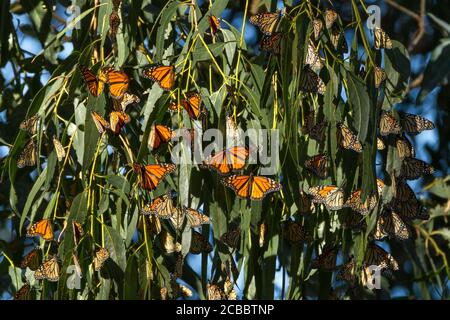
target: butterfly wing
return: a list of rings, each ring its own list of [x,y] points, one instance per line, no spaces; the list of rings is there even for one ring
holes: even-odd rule
[[[100,134],[104,133],[106,129],[110,129],[110,125],[101,115],[94,111],[91,111],[91,115],[95,125],[97,129]]]
[[[375,28],[374,34],[375,38],[375,48],[378,49],[384,48],[388,49],[392,49],[393,46],[390,38],[386,32],[380,28]]]
[[[362,152],[362,144],[359,142],[357,137],[355,133],[354,133],[347,127],[341,123],[337,123],[337,138],[339,145],[345,149],[353,150],[359,153]]]
[[[277,55],[278,54],[280,53],[281,45],[281,40],[283,36],[283,33],[279,32],[275,32],[270,35],[264,35],[261,40],[260,47],[263,50]]]
[[[200,233],[196,231],[193,230],[192,233],[191,240],[190,253],[195,254],[205,253],[209,253],[212,251],[212,247],[208,241],[208,239]]]
[[[328,173],[328,163],[329,159],[327,155],[323,154],[319,154],[309,158],[305,161],[305,167],[312,172],[318,176],[319,178],[324,179],[327,177]]]
[[[202,100],[200,94],[196,92],[191,92],[187,93],[187,99],[185,99],[181,100],[181,104],[187,112],[191,119],[197,120],[198,119],[203,115],[206,113],[205,109],[201,109],[201,104]]]
[[[382,111],[380,119],[379,127],[381,136],[385,136],[390,134],[394,134],[396,135],[401,133],[401,129],[400,124],[395,118],[392,114],[391,112],[383,111]]]
[[[111,130],[115,135],[119,134],[123,126],[130,121],[130,117],[125,112],[121,111],[112,111],[110,115],[110,126]]]
[[[414,135],[416,135],[426,130],[431,130],[435,128],[435,126],[433,122],[421,116],[413,114],[405,113],[400,113],[400,122],[402,130],[407,133]]]
[[[274,180],[267,177],[259,176],[252,176],[251,189],[251,197],[250,195],[251,200],[256,201],[261,200],[268,194],[277,191],[279,191],[282,187],[280,183]]]
[[[21,262],[20,267],[23,268],[27,268],[27,266],[30,270],[35,271],[39,266],[39,249],[37,248],[35,248],[26,255]]]
[[[14,300],[27,300],[30,298],[31,288],[29,283],[27,281],[14,295]]]
[[[220,20],[215,16],[214,15],[210,15],[208,21],[211,28],[212,34],[215,35],[220,27]]]
[[[230,188],[235,192],[238,197],[243,198],[248,198],[250,195],[249,184],[250,176],[246,175],[230,175],[232,176],[225,177],[221,180],[224,185]]]
[[[376,66],[375,69],[374,73],[375,81],[375,88],[377,88],[378,89],[381,85],[387,78],[385,71],[381,68]]]
[[[30,226],[27,232],[26,236],[28,237],[41,236],[44,240],[49,241],[53,241],[54,236],[53,231],[52,224],[51,220],[47,219],[44,219],[37,222]]]
[[[125,112],[128,105],[135,103],[139,103],[140,102],[140,98],[137,96],[136,95],[125,92],[121,101],[120,100],[121,110]]]
[[[94,263],[94,267],[95,271],[99,271],[110,256],[109,251],[105,248],[101,247],[98,251],[96,251],[93,261]]]
[[[47,260],[41,265],[38,268],[34,273],[34,276],[36,280],[38,280],[47,279],[48,281],[55,282],[59,280],[60,274],[60,268],[56,256],[53,256]]]
[[[169,127],[162,125],[154,125],[151,130],[149,138],[149,146],[152,150],[156,150],[160,147],[161,143],[166,143],[170,141],[174,135],[174,133]]]
[[[204,166],[215,169],[219,174],[225,175],[229,173],[234,170],[239,170],[243,168],[249,155],[249,151],[247,147],[236,146],[231,148],[221,151],[215,155],[208,159],[203,162]]]
[[[211,222],[210,221],[209,217],[203,214],[198,211],[191,208],[184,208],[185,213],[188,223],[192,228],[199,227],[204,224],[208,224]]]
[[[35,115],[22,121],[19,127],[22,130],[26,131],[31,135],[32,135],[36,134],[39,120],[39,115],[37,114]]]
[[[107,81],[107,78],[105,74],[101,71],[100,72],[98,76],[98,78],[91,70],[84,66],[85,65],[80,64],[79,67],[89,92],[94,96],[97,97],[103,92],[105,82]]]
[[[122,71],[116,70],[113,69],[108,67],[103,69],[103,72],[106,74],[109,87],[109,91],[112,97],[116,99],[122,99],[124,95],[124,93],[128,90],[129,80],[129,79],[126,73]]]
[[[266,13],[261,13],[254,15],[250,17],[250,23],[260,28],[261,32],[262,32],[267,35],[268,35],[272,34],[275,30],[279,20],[281,18],[281,14],[280,13],[276,13],[264,12]]]
[[[428,164],[426,162],[419,159],[406,157],[403,161],[402,164],[400,171],[400,177],[401,177],[408,180],[414,180],[419,178],[423,175],[428,174],[432,175],[434,173],[434,169]]]
[[[53,142],[55,149],[57,155],[58,161],[62,161],[65,158],[66,154],[64,148],[59,140],[55,137],[53,137]]]
[[[164,90],[170,90],[173,88],[175,80],[175,67],[173,66],[154,65],[147,69],[143,70],[143,76],[152,80],[158,83],[160,87]]]
[[[20,155],[19,156],[17,162],[17,167],[19,168],[23,168],[27,166],[32,166],[36,165],[37,155],[37,145],[34,139],[31,139],[24,148]]]
[[[146,190],[150,191],[154,190],[157,186],[169,173],[173,172],[177,167],[173,164],[157,164],[142,166],[136,163],[134,166],[135,171],[140,175],[141,179],[141,187]]]
[[[169,194],[164,194],[154,199],[144,207],[141,212],[145,215],[157,215],[159,218],[166,219],[170,218],[174,210],[173,201]]]

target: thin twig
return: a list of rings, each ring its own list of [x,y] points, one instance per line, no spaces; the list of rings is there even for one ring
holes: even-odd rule
[[[418,21],[420,20],[420,16],[416,13],[399,4],[392,0],[385,0],[386,3],[399,10],[412,17]]]

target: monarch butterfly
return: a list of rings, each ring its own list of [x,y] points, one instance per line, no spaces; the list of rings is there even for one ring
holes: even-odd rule
[[[355,259],[352,257],[348,259],[348,260],[340,269],[336,276],[336,280],[338,281],[342,281],[343,280],[349,282],[353,284],[355,280],[356,266]]]
[[[401,129],[400,124],[392,114],[391,112],[383,111],[382,110],[381,114],[379,126],[381,135],[384,136],[391,134],[399,134],[401,133]]]
[[[213,156],[208,157],[207,159],[203,161],[203,167],[210,168],[216,170],[219,174],[224,175],[228,174],[235,170],[239,170],[243,168],[249,155],[249,149],[245,147],[236,146],[224,150],[219,152]]]
[[[356,134],[351,131],[348,127],[341,123],[337,123],[337,138],[339,145],[345,149],[353,150],[359,153],[362,152],[362,146],[361,144],[358,140]]]
[[[332,185],[326,185],[322,186],[309,187],[308,192],[313,198],[312,203],[323,203],[328,210],[338,210],[342,208],[344,204],[344,197],[343,190],[339,187]]]
[[[261,13],[254,15],[250,17],[250,23],[260,28],[261,32],[262,32],[266,35],[269,35],[273,33],[276,28],[277,25],[282,16],[281,12],[272,13],[268,12],[264,12],[266,13]]]
[[[173,279],[176,279],[181,277],[182,276],[184,260],[183,255],[181,252],[177,252],[175,255],[175,262],[174,271],[172,275]]]
[[[327,9],[325,12],[325,24],[327,29],[329,29],[334,23],[337,20],[338,16],[337,12],[335,10],[331,9]]]
[[[318,93],[322,95],[326,92],[326,87],[322,79],[313,71],[309,65],[305,65],[303,69],[303,75],[300,84],[300,90],[301,90],[307,93]]]
[[[141,188],[150,191],[154,190],[163,179],[170,173],[176,170],[176,166],[173,164],[160,164],[144,165],[133,163],[133,168],[140,180],[140,184]]]
[[[321,19],[317,18],[314,18],[311,23],[314,34],[314,40],[316,41],[319,39],[321,31],[322,31],[323,27],[323,23]]]
[[[78,245],[82,238],[84,234],[84,231],[82,225],[78,222],[74,220],[72,220],[72,222],[73,236],[75,245]]]
[[[26,235],[28,237],[41,236],[44,240],[49,241],[53,241],[54,236],[53,231],[52,224],[51,220],[47,219],[43,219],[31,225],[28,229]]]
[[[207,296],[208,300],[225,300],[225,294],[221,288],[217,285],[208,283],[207,286]]]
[[[402,165],[400,169],[400,177],[409,180],[414,180],[419,178],[423,175],[428,174],[432,175],[434,173],[434,169],[430,165],[423,161],[415,158],[407,157],[403,159]]]
[[[128,90],[129,80],[128,75],[124,72],[119,70],[115,70],[115,69],[111,67],[107,67],[102,70],[106,76],[109,87],[109,91],[111,95],[114,99],[122,99],[124,94]]]
[[[39,250],[40,249],[36,248],[31,251],[23,258],[21,262],[20,267],[24,269],[28,267],[30,270],[35,271],[39,266],[40,259],[39,258]]]
[[[264,35],[261,40],[260,46],[261,50],[263,50],[277,55],[280,53],[281,45],[281,41],[283,37],[283,33],[279,32],[275,32],[269,35]]]
[[[120,17],[117,11],[113,9],[110,15],[109,20],[109,28],[110,34],[112,39],[115,39],[118,29],[120,25],[121,21]]]
[[[376,141],[377,145],[377,150],[384,150],[386,147],[383,141],[384,140],[379,137],[378,136]]]
[[[143,76],[152,80],[153,81],[157,82],[160,87],[164,90],[170,90],[173,88],[175,81],[175,67],[171,65],[165,66],[160,64],[156,64],[151,66],[147,69],[143,70]]]
[[[127,92],[126,91],[123,95],[122,99],[120,100],[117,99],[113,100],[115,106],[115,110],[118,111],[123,111],[125,112],[128,105],[136,103],[139,103],[140,101],[139,97],[133,94],[131,94]],[[117,103],[117,106],[120,102],[120,107],[116,106]]]
[[[240,243],[241,229],[238,227],[225,232],[220,238],[220,241],[232,248],[238,248],[238,247]]]
[[[400,124],[403,131],[410,134],[415,135],[416,135],[426,130],[431,130],[435,128],[435,126],[433,122],[421,116],[413,114],[407,113],[399,113],[400,119]]]
[[[410,201],[406,201],[402,202],[395,198],[390,204],[392,210],[396,212],[402,219],[409,220],[419,219],[422,220],[428,220],[430,216],[428,210],[420,204],[420,202],[415,198]]]
[[[403,221],[400,216],[391,209],[385,207],[378,218],[376,224],[374,235],[374,240],[381,240],[386,237],[395,238],[399,240],[405,240],[410,238],[410,233],[407,225]]]
[[[183,209],[176,207],[175,207],[170,217],[169,216],[169,221],[173,228],[178,231],[182,229],[186,215],[186,213]]]
[[[102,93],[106,82],[107,82],[107,76],[104,71],[106,71],[104,69],[100,69],[98,73],[98,75],[96,75],[89,69],[85,66],[81,64],[80,63],[79,68],[80,70],[89,92],[94,96],[97,97]]]
[[[373,243],[368,245],[364,260],[365,266],[369,266],[374,265],[378,266],[382,269],[398,270],[399,268],[397,261],[387,252],[383,249],[377,245]]]
[[[375,48],[378,49],[384,48],[388,49],[392,49],[392,42],[388,35],[385,31],[380,28],[375,28],[374,32],[375,42]]]
[[[200,233],[196,231],[193,230],[192,233],[191,238],[190,253],[195,254],[205,253],[209,253],[212,251],[212,247],[208,241],[208,239]]]
[[[259,229],[259,247],[263,247],[264,245],[265,239],[265,235],[267,231],[267,224],[263,223],[262,222],[259,226],[258,231]]]
[[[302,191],[300,191],[299,200],[299,204],[298,209],[301,214],[311,213],[311,203],[310,199],[306,193]]]
[[[310,138],[315,140],[319,142],[322,142],[324,139],[325,132],[327,128],[328,124],[328,122],[324,121],[318,123],[310,130],[309,135]]]
[[[394,178],[393,185],[395,184],[394,193],[394,195],[395,199],[401,202],[413,202],[413,201],[417,202],[417,200],[414,192],[410,187],[405,180],[401,179]]]
[[[161,301],[162,300],[167,300],[167,295],[168,291],[166,287],[162,287],[160,290]]]
[[[301,224],[300,222],[291,220],[287,220],[283,223],[282,232],[282,236],[287,240],[292,243],[296,243],[304,241],[309,240],[309,236],[306,230]]]
[[[21,153],[18,158],[17,163],[17,168],[23,168],[27,166],[32,166],[36,165],[37,157],[37,145],[34,139],[31,139],[26,145]]]
[[[166,253],[170,253],[175,252],[179,252],[183,249],[180,243],[176,242],[175,241],[174,237],[168,232],[162,229],[160,241],[161,239],[161,244]]]
[[[348,50],[348,46],[345,37],[341,31],[340,31],[338,26],[337,25],[333,25],[333,26],[330,33],[330,41],[336,51],[340,50],[341,53],[346,53]],[[341,44],[340,46],[339,48],[339,44]]]
[[[112,111],[110,115],[110,127],[112,132],[116,135],[118,135],[125,124],[130,122],[130,117],[125,112],[121,111]]]
[[[55,282],[59,280],[60,272],[60,268],[55,254],[48,259],[41,265],[38,268],[34,273],[34,276],[36,280],[38,280],[47,279],[48,281]]]
[[[328,173],[328,165],[329,157],[325,154],[318,154],[308,158],[305,162],[305,167],[312,172],[317,175],[320,179],[324,179],[327,177]]]
[[[185,213],[187,220],[187,221],[191,228],[199,227],[204,224],[208,224],[211,222],[210,221],[209,217],[203,214],[198,211],[191,208],[183,207],[183,210]]]
[[[280,190],[282,188],[281,184],[274,180],[263,176],[255,176],[252,174],[248,175],[233,175],[226,177],[222,178],[221,182],[226,186],[230,188],[235,192],[238,197],[246,199],[250,199],[254,201],[262,200],[267,194]]]
[[[104,133],[106,129],[110,129],[110,125],[101,115],[94,111],[91,111],[91,115],[95,125],[97,129],[100,134]]]
[[[385,71],[382,68],[375,66],[374,73],[375,84],[375,88],[377,88],[377,90],[386,79],[387,79]]]
[[[170,141],[175,135],[171,128],[168,127],[163,125],[153,125],[150,132],[149,139],[149,147],[153,150],[155,150],[159,148],[162,143],[166,143]]]
[[[163,219],[167,219],[171,216],[174,209],[172,197],[169,192],[156,198],[151,202],[146,204],[144,208],[141,211],[142,214],[147,215],[155,215]]]
[[[37,133],[37,131],[39,120],[39,115],[37,114],[35,115],[22,121],[19,127],[22,130],[26,131],[31,135],[33,135]]]
[[[192,297],[193,293],[190,289],[183,285],[179,285],[179,291],[182,297]]]
[[[106,261],[110,256],[109,251],[105,248],[101,247],[100,249],[95,252],[95,255],[93,261],[94,265],[94,269],[95,271],[99,271],[103,266]]]
[[[62,161],[65,158],[66,154],[64,148],[59,140],[58,140],[55,135],[53,138],[53,142],[55,149],[57,155],[58,161]]]
[[[398,136],[395,141],[396,145],[396,149],[398,153],[399,158],[402,159],[407,158],[405,157],[414,158],[415,156],[415,150],[413,146],[410,141],[406,138],[404,134],[402,136]]]
[[[301,129],[303,134],[309,134],[311,130],[314,126],[315,118],[315,112],[313,108],[310,108],[310,110],[306,112],[305,116],[304,114],[303,124]]]
[[[355,214],[352,210],[352,212],[348,212],[344,218],[342,224],[345,229],[350,229],[356,232],[360,232],[364,231],[367,227],[364,217],[359,214]]]
[[[305,60],[305,64],[308,65],[315,70],[320,70],[323,66],[323,60],[324,60],[319,54],[313,42],[310,40],[308,45],[307,52]]]
[[[384,181],[378,178],[376,179],[377,187],[377,191],[379,196],[381,196],[383,192],[383,190],[385,186],[385,185]]]
[[[186,110],[188,114],[191,119],[197,120],[202,116],[206,115],[206,111],[205,107],[201,108],[200,108],[202,100],[200,94],[196,92],[188,92],[186,95],[186,99],[182,99],[180,102],[181,106]],[[179,110],[176,104],[172,104],[168,106],[171,111],[175,111]]]
[[[227,277],[224,283],[224,292],[228,299],[229,300],[236,300],[237,296],[236,297],[236,293],[233,287],[234,287],[229,277]]]
[[[27,281],[14,295],[14,300],[27,300],[30,298],[31,288],[30,284]]]
[[[208,21],[211,29],[212,35],[215,35],[220,27],[220,21],[216,16],[212,15],[210,15]]]
[[[345,202],[344,206],[349,207],[353,210],[361,214],[361,215],[365,215],[376,206],[377,202],[377,200],[376,196],[372,195],[373,196],[368,196],[364,202],[363,202],[361,198],[362,191],[363,190],[359,189],[352,193],[349,199]]]
[[[318,257],[313,260],[312,261],[311,268],[316,269],[320,268],[326,270],[332,270],[336,267],[336,263],[337,251],[333,248],[328,248],[323,250],[323,251]]]

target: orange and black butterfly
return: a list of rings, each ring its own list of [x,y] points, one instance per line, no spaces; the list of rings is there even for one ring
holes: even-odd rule
[[[391,112],[386,111],[382,111],[381,114],[379,126],[381,136],[385,136],[391,134],[396,134],[396,135],[401,133],[401,129],[400,124],[396,119]]]
[[[211,28],[212,35],[215,35],[220,27],[220,19],[213,15],[210,15],[208,21]]]
[[[140,188],[150,191],[154,190],[163,179],[171,172],[175,171],[176,167],[174,164],[162,164],[142,165],[137,163],[133,163],[133,168],[140,180]]]
[[[335,10],[331,9],[327,9],[325,12],[325,24],[327,29],[331,28],[336,20],[337,20],[338,16],[338,14]]]
[[[392,49],[393,45],[391,40],[387,33],[382,29],[380,28],[375,28],[374,34],[375,38],[375,49],[382,49],[380,48]]]
[[[375,229],[374,234],[374,240],[381,240],[386,237],[393,238],[400,240],[406,240],[410,238],[410,232],[406,223],[402,220],[400,216],[389,207],[385,207],[382,211],[380,215],[377,220]]]
[[[343,280],[352,283],[356,280],[356,264],[355,260],[352,256],[345,264],[343,264],[336,276],[336,280],[341,281]]]
[[[225,232],[220,238],[220,241],[232,248],[238,248],[238,247],[240,243],[241,229],[238,227]]]
[[[408,157],[410,158],[414,158],[415,156],[415,150],[413,146],[406,136],[404,134],[401,136],[397,136],[395,141],[396,147],[396,149],[398,153],[398,158],[403,159]]]
[[[226,298],[226,296],[224,292],[218,285],[209,283],[207,285],[207,299],[210,300],[225,300]]]
[[[312,213],[311,206],[311,201],[309,196],[302,190],[299,193],[299,203],[298,207],[299,213],[304,214]]]
[[[433,122],[421,116],[413,114],[407,113],[399,113],[400,119],[400,123],[403,131],[410,134],[415,135],[416,135],[426,130],[431,130],[435,128],[435,126]]]
[[[114,39],[115,39],[117,32],[121,22],[120,16],[116,10],[113,10],[110,15],[109,19],[109,23],[111,38]]]
[[[309,137],[319,142],[323,141],[324,139],[325,132],[327,128],[329,122],[323,121],[314,125],[309,132]]]
[[[114,99],[122,99],[125,93],[128,89],[129,83],[129,79],[128,75],[124,72],[119,70],[115,70],[115,69],[111,67],[103,68],[103,72],[106,76],[107,82],[109,86],[109,91],[111,95]]]
[[[21,262],[20,267],[23,268],[23,269],[28,267],[30,270],[34,271],[38,268],[40,263],[39,254],[39,249],[37,248],[35,248],[26,255]]]
[[[385,71],[382,68],[375,66],[374,72],[375,86],[377,89],[381,86],[382,82],[383,84],[387,78]]]
[[[339,144],[342,148],[347,149],[353,150],[359,153],[362,152],[362,145],[358,140],[356,134],[351,131],[348,127],[341,123],[337,123],[337,140]]]
[[[275,32],[269,35],[264,35],[261,40],[260,47],[262,50],[275,54],[280,54],[281,42],[283,35],[283,33],[279,32]]]
[[[98,251],[96,251],[93,261],[94,265],[94,269],[95,271],[99,271],[103,266],[106,261],[110,256],[109,251],[105,248],[101,247]]]
[[[408,221],[417,219],[424,220],[428,220],[430,216],[428,210],[423,206],[420,203],[415,197],[408,201],[402,201],[395,199],[389,203],[389,207],[403,219]]]
[[[49,219],[43,219],[31,225],[28,229],[26,235],[28,237],[41,236],[44,240],[49,241],[53,241],[54,235],[52,225],[52,221]]]
[[[250,17],[250,23],[260,28],[261,32],[262,32],[266,35],[268,35],[272,34],[275,30],[278,24],[278,23],[282,16],[281,12],[272,13],[268,12],[264,12],[266,13],[261,13],[254,15]]]
[[[292,243],[296,243],[304,241],[309,240],[309,236],[306,230],[301,224],[300,222],[291,220],[287,220],[283,222],[282,231],[282,236],[287,240]]]
[[[305,162],[305,167],[312,172],[317,175],[320,179],[324,179],[327,177],[328,173],[328,167],[329,157],[325,154],[318,154],[308,158]]]
[[[246,199],[250,199],[254,201],[262,200],[266,195],[272,192],[278,191],[283,187],[280,183],[272,179],[262,176],[255,176],[252,174],[248,175],[233,175],[226,177],[222,178],[221,182],[226,186],[230,188],[235,192],[238,197]]]
[[[29,300],[30,298],[31,287],[29,283],[27,281],[14,295],[14,300]]]
[[[19,127],[22,130],[26,131],[31,135],[33,135],[37,133],[38,123],[39,125],[39,119],[40,119],[38,114],[35,115],[22,121]]]
[[[326,90],[326,86],[322,79],[319,76],[309,65],[305,65],[303,69],[303,71],[300,84],[300,90],[307,93],[318,93],[322,95],[324,94]]]
[[[155,150],[159,148],[162,143],[166,143],[170,141],[174,136],[174,131],[170,128],[166,126],[162,125],[153,125],[150,132],[149,139],[149,147],[153,150]]]
[[[180,102],[181,106],[186,110],[190,118],[196,120],[205,115],[206,115],[206,111],[205,106],[201,107],[202,100],[200,94],[196,92],[188,92],[186,95],[186,99],[182,99]],[[174,103],[173,103],[169,105],[169,110],[173,111],[177,111],[178,110],[178,106]]]
[[[133,94],[131,94],[127,92],[125,92],[121,100],[115,99],[114,102],[115,105],[114,108],[116,111],[126,111],[128,105],[136,103],[139,103],[140,101],[139,97]],[[117,107],[116,105],[117,103]],[[119,105],[120,103],[120,107]]]
[[[166,66],[160,64],[156,64],[151,66],[143,71],[143,76],[153,81],[157,82],[160,87],[164,90],[170,90],[173,88],[175,81],[175,67],[170,65]]]
[[[142,208],[141,213],[145,215],[155,215],[162,219],[166,219],[170,218],[174,210],[173,201],[171,194],[167,193],[157,197],[152,202],[148,203]]]
[[[120,132],[122,128],[126,124],[130,122],[130,118],[129,115],[122,111],[112,111],[110,115],[110,128],[112,132],[117,136]]]
[[[399,268],[397,261],[387,252],[384,249],[373,243],[368,245],[366,253],[364,260],[364,265],[367,266],[375,265],[380,267],[382,269],[398,270]]]
[[[235,146],[224,150],[210,157],[203,161],[203,166],[209,168],[216,170],[219,174],[224,175],[231,173],[233,171],[242,169],[246,165],[246,160],[249,155],[249,149],[245,147]]]
[[[200,233],[198,232],[193,230],[192,232],[191,239],[191,243],[190,247],[189,252],[193,254],[208,253],[212,251],[212,247],[208,241],[208,239]]]
[[[414,158],[406,157],[403,161],[400,170],[400,177],[409,180],[414,180],[419,178],[423,175],[428,174],[433,175],[434,171],[433,167],[428,164],[424,161]]]
[[[204,224],[208,224],[211,222],[210,221],[209,217],[192,208],[183,207],[182,211],[183,210],[187,219],[189,226],[193,228],[198,227],[199,227]]]
[[[91,111],[91,115],[95,125],[97,129],[100,134],[104,133],[107,130],[105,129],[110,129],[110,125],[101,115],[94,111]]]
[[[337,251],[335,248],[326,248],[328,249],[324,249],[320,255],[312,261],[311,267],[315,269],[319,269],[318,268],[326,270],[332,270],[336,267],[336,263]]]
[[[23,168],[27,166],[32,166],[36,165],[36,163],[38,156],[38,145],[37,145],[35,140],[31,139],[25,146],[23,150],[19,155],[17,162],[17,168]]]
[[[313,198],[313,203],[320,203],[324,204],[327,209],[335,211],[341,209],[344,205],[344,194],[342,188],[338,187],[334,185],[325,185],[321,186],[316,186],[308,188],[308,192]]]
[[[316,42],[319,38],[322,31],[324,25],[321,19],[317,18],[315,19],[313,19],[311,23],[314,34],[314,39]]]
[[[55,282],[59,280],[60,274],[60,268],[56,255],[49,257],[45,262],[38,267],[34,274],[35,279],[38,280],[47,279],[48,281]]]
[[[100,70],[98,75],[96,75],[89,69],[85,66],[81,64],[80,63],[79,67],[85,82],[89,91],[93,96],[98,97],[103,91],[105,84],[107,81],[107,75],[105,74],[103,69]]]
[[[374,195],[366,197],[365,201],[363,202],[361,197],[362,191],[360,188],[352,193],[349,199],[345,202],[344,206],[349,207],[353,210],[361,214],[361,215],[365,215],[376,206],[377,202],[377,198]]]

